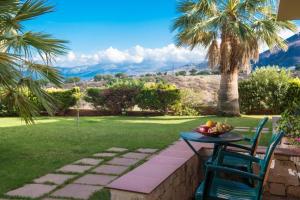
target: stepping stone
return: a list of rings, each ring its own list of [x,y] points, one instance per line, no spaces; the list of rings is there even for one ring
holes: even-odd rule
[[[234,131],[243,132],[249,132],[249,130],[243,129],[234,129]]]
[[[50,183],[60,185],[62,184],[68,180],[74,177],[74,175],[57,174],[48,174],[44,176],[34,180],[35,183]]]
[[[85,185],[77,184],[71,184],[67,185],[61,189],[58,190],[54,192],[51,196],[55,197],[72,198],[77,199],[81,199],[88,200],[93,194],[94,193],[101,190],[103,188],[100,186]]]
[[[237,129],[245,129],[249,130],[251,128],[249,127],[234,127]]]
[[[94,169],[92,172],[103,174],[111,174],[120,175],[124,173],[128,168],[129,167],[121,166],[107,165],[104,165],[100,166]]]
[[[37,184],[27,184],[22,187],[15,190],[11,191],[7,193],[6,194],[6,195],[11,196],[27,198],[38,198],[50,192],[56,188],[57,187],[53,185]]]
[[[58,172],[71,173],[83,173],[93,167],[91,166],[75,165],[71,164],[69,165],[67,165],[57,170]]]
[[[109,157],[113,157],[117,155],[116,153],[109,153],[105,152],[103,153],[97,153],[92,156],[97,157],[106,157],[104,158]]]
[[[112,152],[124,152],[129,150],[125,148],[113,147],[108,149],[105,151]]]
[[[135,164],[139,162],[140,161],[136,159],[126,158],[115,158],[113,159],[106,163],[109,163],[107,164],[117,165],[130,166]]]
[[[74,181],[76,182],[73,182],[79,184],[94,185],[100,185],[104,186],[108,184],[114,180],[118,176],[101,175],[92,174],[88,174]]]
[[[141,148],[136,151],[142,153],[146,153],[150,154],[154,153],[158,151],[158,149],[145,148]]]
[[[98,165],[104,160],[100,159],[86,158],[79,160],[74,163],[75,164],[89,165],[94,166]]]
[[[122,157],[127,158],[140,159],[144,159],[149,156],[149,154],[141,153],[136,153],[131,152],[127,153],[123,155],[122,156]]]

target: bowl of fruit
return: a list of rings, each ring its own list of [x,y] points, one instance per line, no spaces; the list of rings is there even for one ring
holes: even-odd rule
[[[195,131],[201,134],[206,136],[217,137],[223,134],[231,131],[232,129],[233,131],[233,126],[225,122],[217,122],[210,120],[205,123],[207,124],[201,125],[195,129]]]

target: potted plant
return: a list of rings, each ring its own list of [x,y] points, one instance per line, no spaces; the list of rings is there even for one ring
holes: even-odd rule
[[[300,108],[299,104],[293,102],[292,106],[291,106],[282,113],[281,118],[278,122],[278,130],[284,130],[286,134],[284,138],[282,140],[281,147],[286,148],[295,148],[300,147]]]

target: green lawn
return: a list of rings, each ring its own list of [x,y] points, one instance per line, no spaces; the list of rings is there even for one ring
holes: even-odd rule
[[[46,174],[66,164],[101,151],[113,146],[118,147],[124,147],[133,150],[141,147],[156,148],[163,148],[179,138],[179,132],[191,130],[208,119],[223,120],[226,118],[206,117],[103,117],[82,117],[78,127],[74,118],[56,118],[38,118],[35,125],[31,125],[27,126],[17,118],[0,118],[0,195],[12,189],[16,188],[32,181],[33,179]],[[228,122],[234,126],[246,126],[255,127],[261,116],[244,116],[241,118],[228,118]],[[263,145],[267,144],[270,134],[264,134],[262,141]],[[270,121],[267,126],[271,127]]]

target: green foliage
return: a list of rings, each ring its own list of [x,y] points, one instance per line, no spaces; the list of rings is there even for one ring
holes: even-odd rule
[[[124,78],[128,78],[128,75],[125,73],[124,73],[120,72],[122,73],[116,73],[115,76],[117,78],[123,79]]]
[[[133,79],[117,79],[106,86],[108,87],[104,89],[96,88],[88,88],[87,93],[84,99],[88,102],[92,103],[95,108],[99,110],[108,110],[115,114],[119,114],[131,108],[136,105],[135,99],[140,89],[143,85],[141,81]]]
[[[65,79],[65,83],[77,83],[81,81],[80,77],[70,77]]]
[[[196,69],[192,69],[188,72],[190,72],[190,75],[194,76],[195,74],[196,76],[198,71]]]
[[[202,104],[202,99],[203,97],[200,92],[196,92],[192,89],[181,89],[180,92],[180,99],[179,103],[174,106],[175,113],[176,115],[185,116],[195,116],[199,115],[201,106]]]
[[[290,80],[289,81],[289,85],[288,90],[285,96],[286,97],[285,102],[291,104],[295,104],[299,106],[300,108],[300,79],[298,78],[294,78]]]
[[[187,72],[185,71],[179,71],[174,74],[177,76],[186,76]]]
[[[286,134],[288,137],[296,139],[297,140],[293,141],[294,143],[299,144],[300,140],[300,109],[299,104],[295,103],[291,104],[290,105],[281,115],[281,118],[278,123],[279,126],[278,127],[279,130],[284,130]]]
[[[65,111],[71,107],[75,106],[77,102],[79,99],[80,89],[77,87],[74,88],[69,90],[57,89],[48,89],[47,92],[56,102],[56,112],[60,113],[64,113]]]
[[[102,81],[110,81],[114,79],[114,77],[112,75],[108,74],[103,74],[105,75],[100,74],[96,74],[98,75],[95,75],[93,79],[95,82]]]
[[[203,71],[200,71],[196,74],[199,75],[210,75],[211,74],[210,71],[206,70],[201,70]]]
[[[55,11],[53,7],[43,0],[29,0],[25,1],[9,0],[0,1],[0,62],[0,86],[1,90],[0,102],[5,105],[8,109],[14,110],[24,119],[26,123],[33,123],[34,116],[38,115],[38,108],[33,104],[25,93],[28,92],[35,96],[37,101],[46,109],[48,113],[53,113],[54,106],[52,100],[42,87],[46,81],[59,87],[62,82],[62,78],[57,69],[53,68],[49,63],[53,63],[55,57],[66,53],[66,41],[57,39],[48,34],[44,33],[31,31],[24,22],[34,19],[44,14]],[[38,78],[45,81],[43,84]],[[33,59],[36,55],[39,59]],[[43,62],[38,62],[35,60],[40,60]]]
[[[254,71],[247,80],[240,81],[239,86],[240,104],[242,112],[250,114],[266,112],[273,114],[278,114],[285,110],[288,103],[286,97],[288,93],[289,86],[289,82],[291,78],[289,71],[276,67],[264,67],[266,68],[261,68]]]
[[[175,105],[179,102],[180,98],[180,91],[173,85],[158,83],[147,83],[137,96],[137,100],[138,106],[142,109],[154,110],[157,111],[167,113],[170,109],[171,111],[171,107]]]

